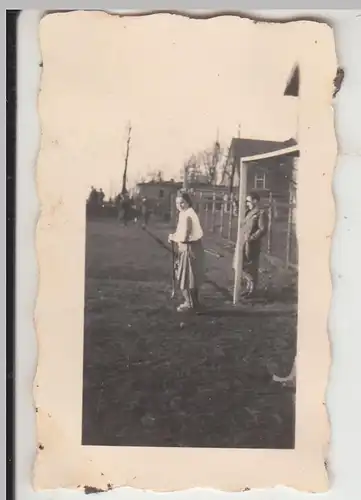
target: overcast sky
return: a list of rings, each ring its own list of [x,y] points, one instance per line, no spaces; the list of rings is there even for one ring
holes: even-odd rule
[[[128,178],[131,185],[150,170],[163,169],[166,178],[177,177],[184,162],[191,154],[213,145],[218,129],[221,143],[226,146],[236,134],[240,123],[242,137],[271,140],[285,140],[296,135],[297,100],[282,94],[296,60],[298,39],[296,26],[267,24],[256,24],[251,21],[229,16],[210,20],[195,20],[173,15],[161,15],[136,18],[122,18],[101,13],[80,12],[48,16],[42,21],[40,31],[44,67],[40,103],[41,118],[46,125],[46,138],[56,145],[58,153],[53,160],[72,164],[75,170],[78,162],[86,163],[89,175],[86,180],[87,187],[93,184],[104,189],[107,194],[119,188],[125,156],[127,125],[130,121],[133,126]]]

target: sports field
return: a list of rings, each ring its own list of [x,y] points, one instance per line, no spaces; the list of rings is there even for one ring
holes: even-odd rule
[[[175,310],[179,300],[171,301],[171,255],[138,226],[132,224],[126,228],[111,220],[89,221],[87,225],[84,355],[83,444],[96,445],[279,448],[292,448],[294,441],[294,390],[272,382],[271,374],[286,375],[292,366],[296,345],[296,327],[297,319],[294,294],[295,282],[279,270],[269,268],[266,263],[262,264],[261,282],[265,300],[238,308],[231,305],[231,254],[219,259],[207,255],[208,280],[203,289],[203,298],[207,313],[199,316],[178,314]],[[170,228],[158,224],[150,226],[150,231],[165,241]],[[219,248],[219,243],[206,238],[206,245]]]

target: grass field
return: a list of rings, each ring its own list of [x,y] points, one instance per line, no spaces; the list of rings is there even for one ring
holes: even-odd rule
[[[292,366],[296,344],[296,313],[286,309],[281,314],[272,304],[257,310],[251,307],[237,310],[231,306],[223,307],[227,300],[227,280],[229,275],[230,259],[206,258],[212,283],[206,283],[203,290],[204,303],[209,309],[216,308],[219,313],[199,316],[184,316],[175,312],[176,301],[171,301],[171,261],[169,253],[159,245],[144,231],[133,225],[125,228],[110,220],[88,222],[87,228],[84,351],[83,444],[94,445],[279,448],[292,448],[294,443],[294,419],[293,390],[272,382],[270,372],[285,375]],[[151,229],[164,239],[168,229],[159,227]],[[269,271],[262,271],[271,280]]]

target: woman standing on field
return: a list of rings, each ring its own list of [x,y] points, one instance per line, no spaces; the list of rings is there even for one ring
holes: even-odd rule
[[[192,207],[192,201],[188,193],[180,193],[176,199],[176,205],[179,212],[178,225],[175,233],[169,235],[168,241],[176,243],[178,248],[177,279],[185,301],[177,309],[178,312],[191,310],[199,308],[199,289],[204,279],[204,253],[202,241],[203,235],[203,231],[198,216]]]

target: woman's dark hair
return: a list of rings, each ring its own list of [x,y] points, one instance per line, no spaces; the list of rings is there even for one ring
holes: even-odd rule
[[[251,191],[249,194],[249,195],[253,201],[254,200],[255,200],[259,202],[260,200],[260,195],[256,192],[255,191]]]
[[[180,192],[178,196],[182,198],[188,205],[190,207],[194,206],[193,205],[192,200],[190,196],[187,192]]]

